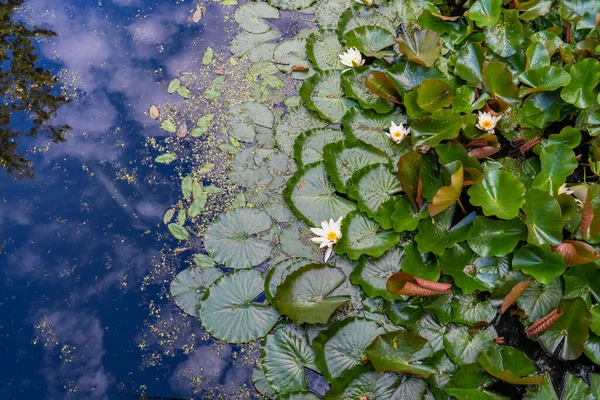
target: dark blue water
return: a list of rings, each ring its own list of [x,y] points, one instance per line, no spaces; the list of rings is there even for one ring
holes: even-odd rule
[[[49,145],[43,140],[23,141],[35,166],[36,179],[17,181],[0,172],[0,241],[5,244],[0,256],[0,399],[135,399],[141,395],[174,398],[202,397],[218,392],[225,398],[255,398],[249,383],[253,347],[246,347],[232,364],[232,352],[241,350],[213,343],[204,334],[196,320],[184,316],[168,298],[168,283],[176,272],[186,267],[183,257],[164,257],[164,246],[177,246],[162,224],[162,215],[178,198],[179,175],[173,166],[157,166],[150,162],[158,153],[148,145],[148,137],[160,141],[163,132],[145,113],[150,105],[167,101],[166,83],[181,71],[199,69],[201,54],[208,45],[223,52],[234,33],[232,22],[224,23],[224,16],[232,11],[215,2],[205,1],[207,12],[198,25],[190,21],[197,2],[176,0],[30,0],[20,14],[27,22],[54,30],[59,36],[39,44],[43,65],[59,73],[67,92],[76,99],[59,111],[58,122],[73,126],[66,143]]]

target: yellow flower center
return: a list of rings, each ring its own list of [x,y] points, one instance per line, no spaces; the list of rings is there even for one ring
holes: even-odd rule
[[[491,120],[484,120],[481,125],[485,130],[491,129],[493,126],[493,124]]]
[[[337,234],[333,231],[331,231],[327,233],[327,236],[326,236],[329,241],[336,241],[338,239]]]

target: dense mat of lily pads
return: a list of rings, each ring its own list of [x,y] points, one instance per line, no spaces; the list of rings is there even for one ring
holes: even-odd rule
[[[600,399],[600,375],[592,374],[584,379],[568,373],[557,393],[549,376],[507,338],[499,337],[493,324],[507,314],[519,319],[524,333],[560,360],[576,360],[584,355],[600,364],[600,278],[597,248],[600,238],[600,98],[597,87],[600,81],[599,0],[537,0],[525,1],[479,0],[453,3],[437,0],[321,0],[273,0],[244,4],[235,10],[235,19],[242,30],[229,47],[235,56],[249,58],[268,86],[279,88],[277,69],[298,80],[298,95],[286,99],[287,112],[280,119],[264,103],[270,92],[257,91],[256,100],[232,106],[228,119],[229,142],[222,149],[234,155],[229,178],[245,189],[229,210],[216,217],[202,236],[207,255],[196,254],[196,265],[180,273],[170,287],[176,302],[216,339],[239,344],[264,338],[262,356],[254,369],[253,382],[265,398],[318,399],[307,383],[306,368],[321,374],[330,386],[324,399],[506,399],[488,388],[499,380],[509,385],[526,385],[526,399]],[[185,220],[201,213],[209,195],[219,191],[187,176],[181,185],[187,205],[168,229],[180,240],[192,240]],[[266,19],[280,17],[280,9],[314,13],[318,28],[286,40]],[[204,134],[213,117],[201,117],[195,137]],[[192,95],[176,81],[170,89],[185,98]],[[171,221],[174,211],[170,210],[164,221]]]

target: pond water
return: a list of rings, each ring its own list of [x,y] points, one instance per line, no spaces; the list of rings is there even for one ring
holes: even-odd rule
[[[168,134],[146,114],[150,104],[177,103],[166,91],[166,83],[184,71],[200,71],[202,54],[209,45],[217,52],[225,52],[237,28],[232,19],[232,8],[206,1],[206,12],[199,24],[191,21],[198,2],[153,0],[30,0],[21,10],[21,17],[29,23],[54,30],[59,36],[40,42],[41,64],[57,72],[74,101],[61,109],[57,120],[72,127],[65,144],[49,144],[42,140],[25,140],[23,145],[31,150],[37,177],[18,181],[1,172],[0,237],[5,244],[0,257],[0,394],[1,399],[79,398],[86,399],[130,399],[143,395],[153,398],[176,398],[203,397],[219,393],[226,398],[252,398],[256,395],[249,380],[257,348],[238,348],[215,343],[203,332],[197,320],[183,314],[168,297],[168,286],[175,273],[185,267],[183,257],[171,256],[177,243],[161,221],[165,210],[178,200],[179,170],[151,162],[158,153],[152,146]],[[280,24],[282,31],[299,28]]]

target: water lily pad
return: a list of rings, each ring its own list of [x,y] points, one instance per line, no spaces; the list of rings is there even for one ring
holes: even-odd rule
[[[583,352],[584,344],[588,340],[589,334],[589,328],[592,322],[592,317],[583,299],[579,298],[573,299],[563,299],[558,308],[563,315],[543,333],[539,337],[539,341],[547,352],[552,354],[556,352],[562,342],[558,355],[562,360],[576,360]]]
[[[415,242],[411,242],[404,247],[405,256],[401,264],[400,268],[402,271],[423,279],[433,281],[437,281],[440,276],[440,268],[438,258],[430,253],[419,253]]]
[[[327,323],[331,315],[339,308],[351,300],[350,296],[344,292],[336,294],[336,289],[346,280],[346,276],[340,269],[320,264],[311,264],[302,267],[292,273],[280,284],[271,303],[282,313],[288,316],[298,325],[305,323]]]
[[[534,93],[527,98],[519,111],[523,118],[522,119],[528,126],[543,129],[545,128],[553,122],[559,121],[564,118],[563,109],[568,106],[561,98],[558,91],[552,92],[540,92]]]
[[[399,240],[399,236],[396,232],[390,231],[380,231],[380,226],[374,221],[370,219],[364,214],[356,211],[350,213],[344,218],[342,226],[342,238],[336,245],[336,252],[340,254],[346,254],[350,259],[355,260],[359,259],[361,255],[369,255],[375,257],[380,257],[389,248],[395,245]]]
[[[484,31],[487,47],[501,57],[509,57],[517,52],[521,44],[524,40],[524,32],[523,27],[519,19],[519,14],[517,10],[513,10],[503,9],[499,21],[491,26],[485,28]]]
[[[280,9],[285,10],[301,10],[309,7],[317,0],[269,0],[269,4]]]
[[[204,294],[205,290],[218,278],[223,275],[219,269],[211,267],[207,268],[191,267],[180,272],[171,283],[170,288],[171,295],[179,307],[186,313],[197,318],[200,304],[200,300]]]
[[[429,68],[414,62],[401,61],[401,62],[395,64],[387,70],[387,74],[394,84],[399,93],[403,95],[420,85],[425,79],[438,79],[447,80],[447,77],[435,66]]]
[[[313,346],[317,356],[316,361],[326,379],[330,381],[339,377],[345,372],[361,364],[364,351],[373,341],[379,335],[385,333],[385,329],[381,325],[374,321],[363,318],[347,318],[332,324],[325,330],[320,332],[313,342]]]
[[[502,164],[489,161],[484,164],[483,171],[483,181],[470,187],[468,191],[471,204],[482,207],[484,215],[489,216],[493,215],[503,219],[511,219],[516,217],[524,202],[524,185],[513,175],[508,172],[502,170]]]
[[[444,342],[447,353],[453,361],[460,366],[470,364],[476,362],[480,355],[486,350],[495,345],[494,338],[498,335],[492,326],[473,335],[469,332],[469,328],[464,326],[451,329],[444,337]]]
[[[534,180],[532,187],[545,191],[552,195],[556,195],[560,186],[564,184],[568,176],[572,174],[579,165],[574,152],[568,145],[561,143],[556,143],[545,146],[540,153],[541,171]]]
[[[267,336],[262,350],[263,354],[261,359],[265,374],[266,380],[275,391],[280,394],[308,390],[305,371],[305,367],[317,371],[319,370],[314,363],[315,354],[309,343],[306,333],[297,327],[290,325],[286,325],[279,329],[273,334]]]
[[[472,364],[464,365],[453,377],[446,387],[445,391],[448,395],[452,396],[458,400],[508,400],[508,398],[497,394],[487,390],[485,388],[493,384],[496,380],[484,370],[481,367],[477,362]]]
[[[442,46],[440,42],[440,38],[438,34],[429,30],[420,30],[410,33],[404,33],[397,38],[398,46],[399,50],[411,61],[427,67],[432,67],[435,62],[442,55]]]
[[[430,216],[427,210],[427,204],[426,202],[420,210],[415,207],[414,206],[407,195],[401,195],[394,205],[394,210],[390,217],[393,229],[398,232],[410,231],[414,231],[417,227],[421,220]]]
[[[362,397],[371,396],[379,400],[391,400],[396,399],[397,390],[401,381],[401,377],[393,373],[385,373],[381,374],[377,373],[367,366],[359,366],[346,372],[339,378],[332,382],[330,390],[324,396],[324,400],[335,400],[358,399]]]
[[[588,305],[591,305],[592,297],[596,302],[600,302],[600,280],[599,267],[593,263],[583,265],[570,268],[563,276],[565,283],[564,298],[573,298],[580,297],[584,299]]]
[[[416,102],[421,109],[431,113],[437,111],[438,109],[447,107],[451,105],[454,97],[453,93],[450,89],[450,86],[444,81],[436,79],[426,79],[416,88],[417,94]]]
[[[514,270],[520,270],[527,274],[531,275],[539,281],[545,284],[549,284],[555,277],[559,276],[566,270],[566,266],[561,255],[551,251],[550,246],[546,244],[539,246],[528,244],[515,252],[512,265]]]
[[[530,322],[533,322],[541,318],[557,307],[562,299],[563,287],[562,283],[560,279],[555,279],[548,286],[537,281],[533,281],[518,298],[516,302],[518,307],[522,309]]]
[[[335,123],[339,123],[346,112],[357,104],[352,100],[344,97],[343,89],[341,83],[341,71],[327,71],[315,74],[304,81],[298,92],[310,109],[315,111],[323,118]]]
[[[343,46],[339,41],[336,32],[332,30],[320,31],[322,32],[312,34],[309,38],[306,44],[306,52],[309,59],[316,68],[321,71],[334,70],[340,70],[346,68],[341,64],[339,56],[343,51]]]
[[[279,318],[279,313],[267,304],[254,301],[263,292],[264,284],[264,278],[259,271],[249,269],[236,271],[223,276],[215,281],[206,291],[201,303],[199,314],[204,329],[214,337],[227,343],[244,343],[252,341],[264,336],[273,328]]]
[[[322,163],[316,163],[308,166],[304,169],[297,172],[288,180],[283,195],[288,205],[294,212],[297,216],[313,226],[320,226],[322,221],[332,219],[337,220],[340,216],[344,216],[356,208],[356,204],[335,194],[335,188],[330,182],[326,174],[325,169]]]
[[[521,351],[513,347],[507,346],[492,346],[478,357],[478,361],[483,368],[491,375],[501,380],[512,384],[523,385],[542,385],[545,379],[540,376],[530,376],[537,372],[535,364]]]
[[[284,281],[286,277],[300,268],[311,263],[310,259],[291,257],[290,258],[286,258],[278,262],[274,265],[270,267],[269,271],[266,276],[265,283],[265,295],[268,301],[272,301],[277,291],[277,287]]]
[[[271,252],[270,237],[266,234],[272,225],[271,219],[267,213],[252,208],[240,208],[221,214],[208,228],[204,236],[204,245],[207,251],[215,261],[229,268],[247,268],[260,264],[268,258]]]
[[[446,250],[439,258],[441,267],[444,273],[453,277],[455,285],[462,289],[464,293],[469,294],[476,290],[483,291],[492,291],[499,276],[496,258],[481,257],[470,249],[466,243],[458,243]]]
[[[545,66],[528,69],[519,75],[519,80],[523,83],[531,87],[531,88],[526,91],[527,94],[540,91],[553,91],[568,84],[571,78],[569,74],[560,68],[555,66],[549,65],[550,66]]]
[[[342,75],[342,83],[346,95],[358,101],[362,109],[372,109],[381,114],[385,114],[391,112],[395,107],[394,103],[383,98],[372,91],[368,85],[364,85],[373,72],[382,72],[386,70],[379,63],[375,63],[361,67],[346,70]],[[384,73],[383,77],[387,77]]]
[[[391,20],[373,7],[366,7],[361,4],[353,4],[341,14],[337,27],[338,36],[343,37],[348,31],[361,26],[376,26],[381,27],[391,32],[395,31],[396,26],[394,24]]]
[[[357,200],[359,209],[365,212],[368,216],[377,220],[386,218],[389,221],[383,229],[387,229],[391,228],[391,214],[394,210],[393,196],[401,191],[400,185],[388,164],[371,164],[355,172],[347,182],[348,195],[353,199]],[[381,207],[386,203],[390,204],[390,207]],[[390,199],[393,202],[389,203]]]
[[[502,0],[476,0],[469,9],[468,14],[469,18],[475,22],[478,27],[487,27],[496,25],[499,21],[503,5]]]
[[[490,301],[483,301],[479,300],[476,293],[471,294],[453,295],[452,305],[453,321],[457,323],[472,326],[478,323],[483,322],[489,323],[496,317],[497,313],[496,309],[492,305]]]
[[[329,124],[328,121],[322,119],[314,112],[307,109],[307,108],[303,106],[285,114],[282,119],[276,127],[275,140],[279,149],[286,155],[292,156],[294,141],[298,135],[310,129],[323,128]]]
[[[579,108],[586,108],[592,106],[596,100],[596,94],[594,90],[596,86],[600,83],[600,62],[592,58],[587,58],[571,66],[569,72],[571,77],[570,81],[561,91],[561,98],[568,103],[574,105]]]
[[[420,222],[418,228],[419,232],[415,237],[418,247],[419,252],[423,253],[432,252],[440,256],[447,248],[453,247],[455,243],[464,241],[468,238],[470,228],[476,216],[474,212],[468,215],[457,224],[452,226],[453,217],[456,209],[456,205],[452,205],[434,218],[428,218]]]
[[[513,83],[512,74],[508,68],[503,62],[495,61],[486,63],[482,74],[482,78],[488,90],[493,96],[507,103],[515,103],[519,98],[519,91],[517,86]]]
[[[512,252],[520,241],[526,239],[527,235],[525,226],[521,220],[516,218],[507,221],[495,220],[490,219],[483,216],[477,216],[470,231],[469,236],[468,243],[472,250],[478,254],[485,257],[496,256],[504,256]]]
[[[527,242],[538,245],[549,244],[556,247],[562,240],[563,221],[561,216],[562,212],[558,201],[548,193],[537,189],[530,189],[525,197],[525,203],[523,210],[526,216],[525,223],[528,230],[528,235]]]
[[[347,136],[357,139],[374,147],[382,151],[390,157],[398,158],[402,153],[408,150],[408,144],[403,143],[399,145],[392,142],[384,133],[388,132],[392,122],[398,124],[407,122],[407,118],[399,108],[387,114],[379,114],[372,110],[367,110],[357,107],[349,110],[342,120],[343,129]]]
[[[370,298],[374,298],[379,296],[387,300],[393,300],[397,297],[392,295],[386,290],[386,280],[393,274],[400,271],[400,265],[404,257],[404,252],[401,247],[396,246],[387,250],[385,254],[380,258],[366,257],[361,258],[359,263],[350,276],[352,283],[360,286]]]
[[[381,58],[386,56],[390,56],[394,54],[393,50],[384,50],[391,47],[395,44],[395,36],[393,31],[377,26],[359,26],[346,32],[343,37],[347,47],[355,47],[359,49],[361,53],[368,57],[372,57]]]
[[[241,28],[250,33],[259,34],[267,32],[272,28],[271,24],[267,23],[264,19],[279,19],[279,10],[264,2],[252,2],[244,4],[236,9],[234,15],[235,20]]]
[[[328,144],[340,141],[346,138],[346,136],[343,131],[327,128],[316,128],[304,132],[297,137],[294,143],[294,157],[299,168],[306,166],[313,163],[323,161],[323,147]]]
[[[292,38],[282,42],[274,49],[273,58],[276,63],[277,68],[286,73],[291,75],[293,79],[305,79],[313,75],[315,71],[308,61],[308,57],[306,51],[307,38]],[[294,70],[294,66],[301,66],[308,68],[305,70]]]
[[[273,27],[265,33],[256,34],[247,32],[239,33],[232,41],[229,47],[230,51],[237,57],[242,57],[247,54],[256,49],[264,43],[280,38],[282,35],[280,31]]]
[[[343,11],[350,7],[352,0],[319,0],[318,4],[315,11],[315,18],[319,27],[323,29],[335,29],[337,26],[339,17]]]
[[[424,117],[411,124],[411,130],[413,139],[412,142],[413,146],[426,146],[435,147],[443,140],[455,139],[459,135],[462,122],[460,116],[456,111],[443,109],[434,112],[431,116]]]
[[[420,376],[426,378],[430,376],[435,372],[434,368],[421,362],[433,355],[433,349],[426,339],[414,333],[406,331],[397,331],[383,334],[377,337],[365,350],[365,354],[378,373],[391,371],[405,373]]]
[[[374,147],[359,141],[346,140],[326,145],[323,149],[323,155],[325,168],[332,182],[340,193],[347,193],[347,183],[354,173],[363,168],[369,165],[384,163],[383,164],[389,163],[389,158],[381,151]]]
[[[229,112],[227,129],[230,134],[240,141],[247,142],[253,142],[258,134],[271,134],[274,123],[274,116],[270,109],[265,105],[255,102],[246,102],[237,104],[230,108]]]

